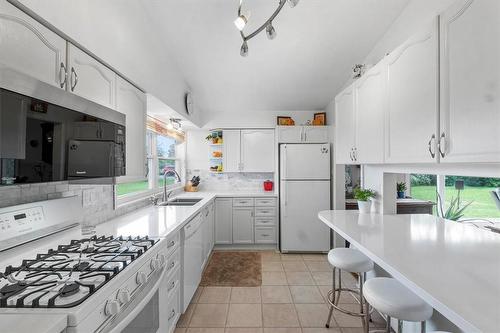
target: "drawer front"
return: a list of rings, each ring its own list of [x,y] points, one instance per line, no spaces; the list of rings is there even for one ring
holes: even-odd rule
[[[167,259],[166,266],[166,274],[169,278],[179,267],[180,269],[180,250],[178,249]]]
[[[255,206],[260,207],[276,207],[276,198],[255,198]]]
[[[258,226],[265,226],[263,227],[275,226],[276,224],[276,219],[273,215],[273,217],[256,217],[255,220],[255,225]]]
[[[261,217],[266,217],[270,216],[274,217],[276,215],[276,211],[274,207],[259,207],[255,208],[255,216],[258,217],[263,216]]]
[[[256,227],[255,230],[255,243],[272,243],[270,244],[276,243],[276,228],[274,227]]]
[[[175,294],[176,289],[180,289],[180,267],[173,272],[170,277],[167,277],[166,290],[167,294],[167,298],[173,297],[171,296]]]
[[[167,256],[169,256],[179,247],[180,243],[180,232],[176,232],[175,234],[171,235],[166,239],[167,243]]]
[[[180,307],[180,288],[178,287],[173,290],[171,299],[168,302],[167,308],[166,310],[169,330],[167,331],[172,333],[178,320],[181,314]]]
[[[254,205],[254,199],[252,198],[234,198],[233,201],[233,207],[253,207]]]

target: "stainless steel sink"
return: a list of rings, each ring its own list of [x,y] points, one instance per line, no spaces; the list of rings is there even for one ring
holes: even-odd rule
[[[175,198],[177,199],[168,200],[170,201],[160,203],[159,206],[192,206],[202,200],[201,198]]]

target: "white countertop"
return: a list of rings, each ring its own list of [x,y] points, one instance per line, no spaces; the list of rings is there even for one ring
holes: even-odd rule
[[[500,328],[500,235],[471,226],[445,220],[429,215],[395,215],[361,214],[356,211],[340,211],[323,211],[318,214],[319,219],[369,257],[376,263],[426,301],[438,311],[466,332],[499,332]]]

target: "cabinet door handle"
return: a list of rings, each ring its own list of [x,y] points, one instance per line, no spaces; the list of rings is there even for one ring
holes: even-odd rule
[[[67,71],[66,67],[63,62],[61,62],[60,67],[59,75],[60,85],[61,88],[65,88],[64,87],[67,81]],[[63,76],[63,80],[62,78]]]
[[[354,158],[354,161],[357,161],[357,148],[354,148],[353,154]]]
[[[438,149],[441,157],[443,158],[445,157],[446,149],[446,141],[445,134],[443,131],[442,133],[439,140],[438,145]]]
[[[78,76],[73,66],[71,69],[70,82],[71,80],[71,91],[73,92],[75,88],[78,83]],[[74,76],[74,80],[73,78]]]
[[[428,143],[428,150],[432,158],[435,158],[435,151],[434,153],[432,148],[433,144],[433,141],[435,141],[435,134],[432,134],[432,135]]]
[[[169,315],[168,320],[171,320],[176,314],[175,310],[173,309],[171,312],[170,317]]]
[[[170,248],[174,246],[175,245],[175,241],[171,241],[167,246],[167,248]]]
[[[349,154],[351,161],[354,161],[353,153],[353,149],[351,147],[351,152],[350,150]]]

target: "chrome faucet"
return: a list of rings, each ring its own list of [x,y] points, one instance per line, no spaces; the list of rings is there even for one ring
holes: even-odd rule
[[[175,176],[179,183],[180,181],[181,183],[181,178],[179,174],[173,169],[168,169],[164,172],[163,177],[163,199],[162,197],[163,202],[167,201],[169,198],[172,192],[171,190],[168,194],[167,191],[167,186],[166,179],[167,175],[172,174]]]

